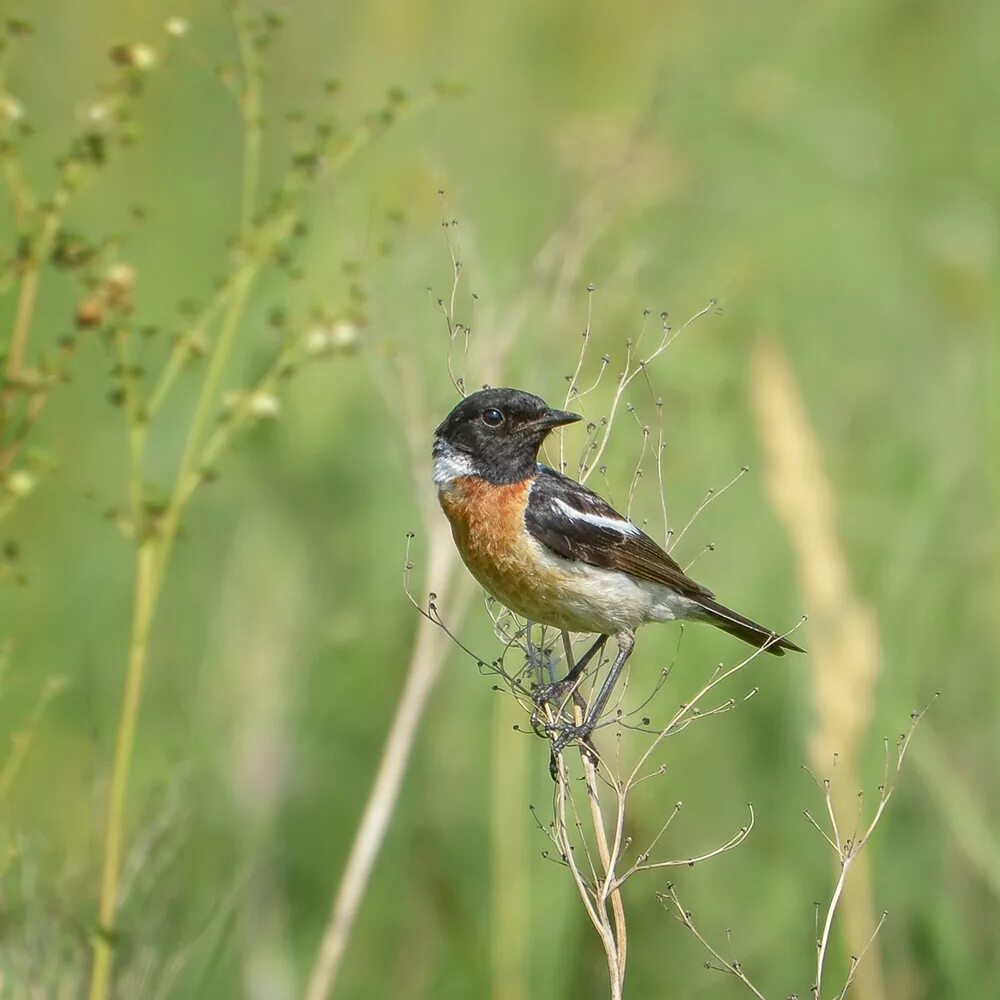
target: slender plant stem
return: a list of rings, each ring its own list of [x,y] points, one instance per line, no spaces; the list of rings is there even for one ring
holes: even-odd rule
[[[814,990],[817,1000],[821,997],[822,981],[826,958],[834,917],[847,880],[848,871],[854,856],[849,855],[841,859],[841,869],[834,892],[829,903],[823,929],[817,949],[817,967]]]
[[[61,214],[55,208],[46,217],[36,243],[23,273],[18,296],[14,325],[8,350],[5,378],[8,384],[3,392],[0,410],[0,429],[7,425],[9,409],[18,390],[14,384],[21,377],[40,279],[42,261],[46,259],[58,229]],[[4,451],[0,460],[0,472],[4,472],[19,452],[21,440],[15,440]],[[41,406],[28,409],[26,420],[30,425],[40,412]],[[57,203],[65,202],[65,196],[57,194]]]
[[[89,994],[90,1000],[106,1000],[109,994],[111,979],[114,924],[122,859],[123,828],[126,793],[148,653],[149,635],[157,598],[155,541],[148,538],[140,542],[137,552],[134,608],[128,663],[122,707],[115,746],[108,803],[98,913],[98,926],[94,944],[94,958]]]
[[[616,876],[617,852],[613,855],[609,846],[600,797],[600,790],[595,763],[589,751],[582,747],[580,753],[596,846],[603,871],[602,877],[595,880],[594,892],[596,903],[605,922],[609,895],[614,923],[613,931],[609,930],[610,938],[614,946],[614,962],[609,954],[609,971],[612,1000],[616,1000],[622,995],[627,955],[627,934],[625,913],[618,880]],[[572,662],[568,655],[572,649],[568,633],[563,632],[563,639],[567,649],[567,664]],[[583,709],[578,705],[573,707],[578,724],[583,721]],[[624,806],[619,799],[619,809]]]
[[[28,223],[28,219],[36,204],[36,200],[30,185],[25,178],[21,169],[20,164],[16,159],[9,155],[4,158],[4,178],[9,190],[13,217],[15,223],[19,229],[24,229]]]
[[[158,562],[156,570],[157,582],[162,583],[186,500],[191,494],[192,478],[196,481],[201,472],[197,465],[202,438],[216,402],[217,390],[232,348],[250,286],[256,273],[256,268],[248,265],[237,277],[232,295],[217,338],[186,441],[172,496],[161,522]]]
[[[175,342],[158,381],[150,394],[145,408],[147,419],[152,419],[163,404],[182,370],[193,348],[204,335],[206,330],[228,298],[232,290],[232,281],[227,281],[216,292],[191,325],[188,332],[179,336]]]
[[[593,887],[588,883],[576,860],[576,852],[572,841],[566,808],[567,800],[572,805],[575,816],[573,826],[580,827],[580,821],[573,801],[568,770],[563,752],[557,755],[557,782],[554,811],[557,834],[556,843],[563,858],[573,877],[580,899],[602,943],[608,968],[611,1000],[622,1000],[622,979],[619,961],[619,946],[598,886],[599,879],[584,838],[583,844],[593,877]],[[551,708],[547,706],[550,720],[554,718]]]
[[[27,342],[36,300],[42,262],[47,256],[58,229],[60,218],[59,209],[53,209],[46,217],[23,274],[15,317],[15,323],[8,352],[6,374],[8,381],[13,381],[20,375],[26,351]],[[56,202],[65,203],[65,195],[57,195]]]
[[[37,262],[31,262],[22,277],[15,316],[15,321],[8,352],[6,374],[8,382],[14,382],[19,376],[22,368],[40,277],[40,268]]]
[[[599,795],[600,791],[595,764],[587,752],[581,752],[594,832],[599,855],[604,871],[599,890],[601,905],[606,906],[609,895],[614,923],[614,934],[617,950],[618,989],[623,988],[627,952],[626,918],[620,888],[615,869],[616,859],[609,847]]]
[[[220,381],[242,314],[243,306],[257,267],[249,264],[239,274],[215,346],[188,435],[171,500],[156,531],[146,523],[142,508],[141,474],[146,433],[138,409],[129,403],[130,491],[134,526],[139,540],[137,552],[134,613],[124,697],[115,746],[104,843],[97,932],[89,1000],[107,1000],[111,984],[114,926],[121,869],[125,800],[148,654],[149,632],[184,506],[190,495],[189,482],[199,474],[195,464]]]

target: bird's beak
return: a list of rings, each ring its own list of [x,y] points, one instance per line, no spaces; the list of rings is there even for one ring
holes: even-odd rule
[[[582,419],[581,415],[567,411],[551,409],[549,411],[533,423],[533,427],[542,430],[549,430],[561,426],[576,422]]]

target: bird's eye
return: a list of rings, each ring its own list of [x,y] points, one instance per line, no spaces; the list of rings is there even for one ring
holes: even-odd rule
[[[490,408],[483,411],[481,419],[487,426],[496,427],[500,425],[504,422],[504,416],[502,412],[495,408]]]

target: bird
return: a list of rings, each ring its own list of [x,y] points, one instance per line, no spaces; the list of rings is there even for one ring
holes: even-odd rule
[[[469,572],[491,596],[520,616],[564,631],[597,634],[594,644],[573,666],[561,684],[575,685],[589,661],[613,635],[619,651],[584,720],[571,735],[588,742],[635,644],[635,631],[644,624],[677,621],[706,622],[774,656],[803,649],[787,638],[718,602],[711,590],[692,579],[658,543],[592,489],[537,460],[543,442],[552,430],[582,420],[579,414],[550,407],[540,396],[515,388],[485,388],[464,397],[435,429],[432,451],[433,481],[459,553]]]

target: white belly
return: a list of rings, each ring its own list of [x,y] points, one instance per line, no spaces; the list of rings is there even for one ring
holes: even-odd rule
[[[549,620],[536,616],[534,620],[573,630],[613,634],[625,630],[632,630],[645,623],[695,618],[703,611],[698,603],[660,584],[637,579],[623,572],[595,567],[564,559],[536,542],[538,558],[548,569],[560,577],[559,601],[553,601]]]

